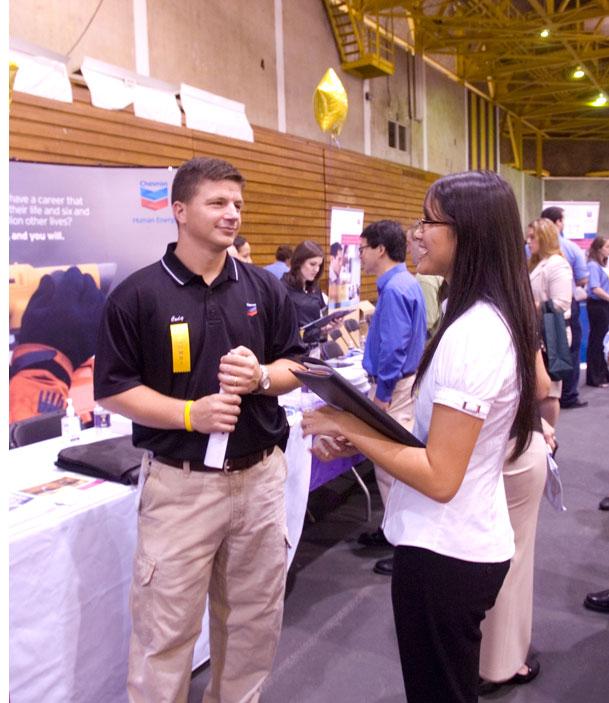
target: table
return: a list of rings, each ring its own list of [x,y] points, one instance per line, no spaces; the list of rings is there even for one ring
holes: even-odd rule
[[[83,484],[35,498],[9,512],[9,562],[10,690],[12,703],[122,703],[127,700],[125,688],[130,624],[128,598],[136,536],[136,511],[137,491],[131,487],[92,479],[56,469],[52,462],[67,442],[60,437],[13,450],[9,453],[8,487],[11,492],[46,483],[59,477],[83,478]],[[286,451],[289,466],[286,496],[291,562],[302,531],[310,480],[310,439],[303,439],[296,414]],[[130,432],[130,425],[114,418],[110,429],[84,431],[79,442],[86,443]],[[193,667],[209,658],[207,622],[204,618],[202,635],[196,645]]]

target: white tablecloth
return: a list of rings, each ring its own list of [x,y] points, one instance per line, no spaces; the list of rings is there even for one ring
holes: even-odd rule
[[[85,479],[86,483],[37,497],[9,512],[10,592],[9,596],[10,682],[11,703],[122,703],[127,700],[125,689],[130,622],[128,600],[136,535],[136,489],[115,483],[99,482],[55,469],[53,464],[58,452],[67,443],[61,437],[9,451],[8,486],[11,493],[46,483],[64,475]],[[286,499],[290,540],[290,563],[300,538],[308,496],[311,463],[308,448],[310,441],[302,438],[297,414],[286,452],[289,466]],[[83,444],[130,431],[129,425],[116,425],[107,430],[86,430],[80,439]],[[206,619],[192,665],[203,663],[209,655]]]

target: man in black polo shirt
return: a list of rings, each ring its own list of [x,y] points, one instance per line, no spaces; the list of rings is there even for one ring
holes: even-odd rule
[[[304,350],[299,337],[295,311],[281,283],[265,270],[232,259],[226,251],[238,233],[241,220],[243,178],[233,166],[222,160],[195,158],[179,167],[172,188],[173,211],[178,225],[178,242],[169,246],[162,260],[133,274],[111,293],[102,322],[95,364],[95,397],[105,406],[132,419],[134,444],[147,450],[143,461],[137,547],[131,597],[133,628],[130,645],[128,688],[130,702],[187,701],[193,650],[209,592],[211,679],[203,700],[209,702],[258,701],[262,684],[269,673],[280,631],[286,571],[286,531],[284,493],[286,466],[283,451],[289,427],[275,396],[298,385],[290,370]],[[222,433],[229,433],[223,461],[215,462],[205,455],[210,434],[222,444]]]

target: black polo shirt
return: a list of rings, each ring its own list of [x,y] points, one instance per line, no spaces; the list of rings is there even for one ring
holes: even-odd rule
[[[132,274],[112,292],[106,304],[97,344],[94,385],[96,398],[109,397],[143,384],[165,395],[182,399],[196,399],[219,391],[218,372],[220,357],[239,345],[249,348],[261,363],[270,363],[281,358],[296,358],[305,351],[299,336],[296,313],[283,285],[270,272],[227,256],[225,266],[209,287],[201,277],[188,269],[175,255],[175,244],[170,244],[163,259]],[[230,435],[226,458],[237,458],[274,445],[285,446],[289,430],[283,410],[273,396],[250,394],[242,397],[241,412],[235,431]],[[209,435],[181,430],[160,430],[133,423],[133,445],[150,450],[154,453],[182,460],[203,460]],[[190,370],[186,370],[174,359],[176,325],[187,325]]]

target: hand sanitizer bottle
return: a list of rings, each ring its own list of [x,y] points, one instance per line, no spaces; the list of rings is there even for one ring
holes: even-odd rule
[[[62,437],[70,441],[74,441],[80,439],[80,432],[81,428],[80,423],[80,419],[76,416],[72,398],[67,399],[66,415],[62,418],[61,423]]]

